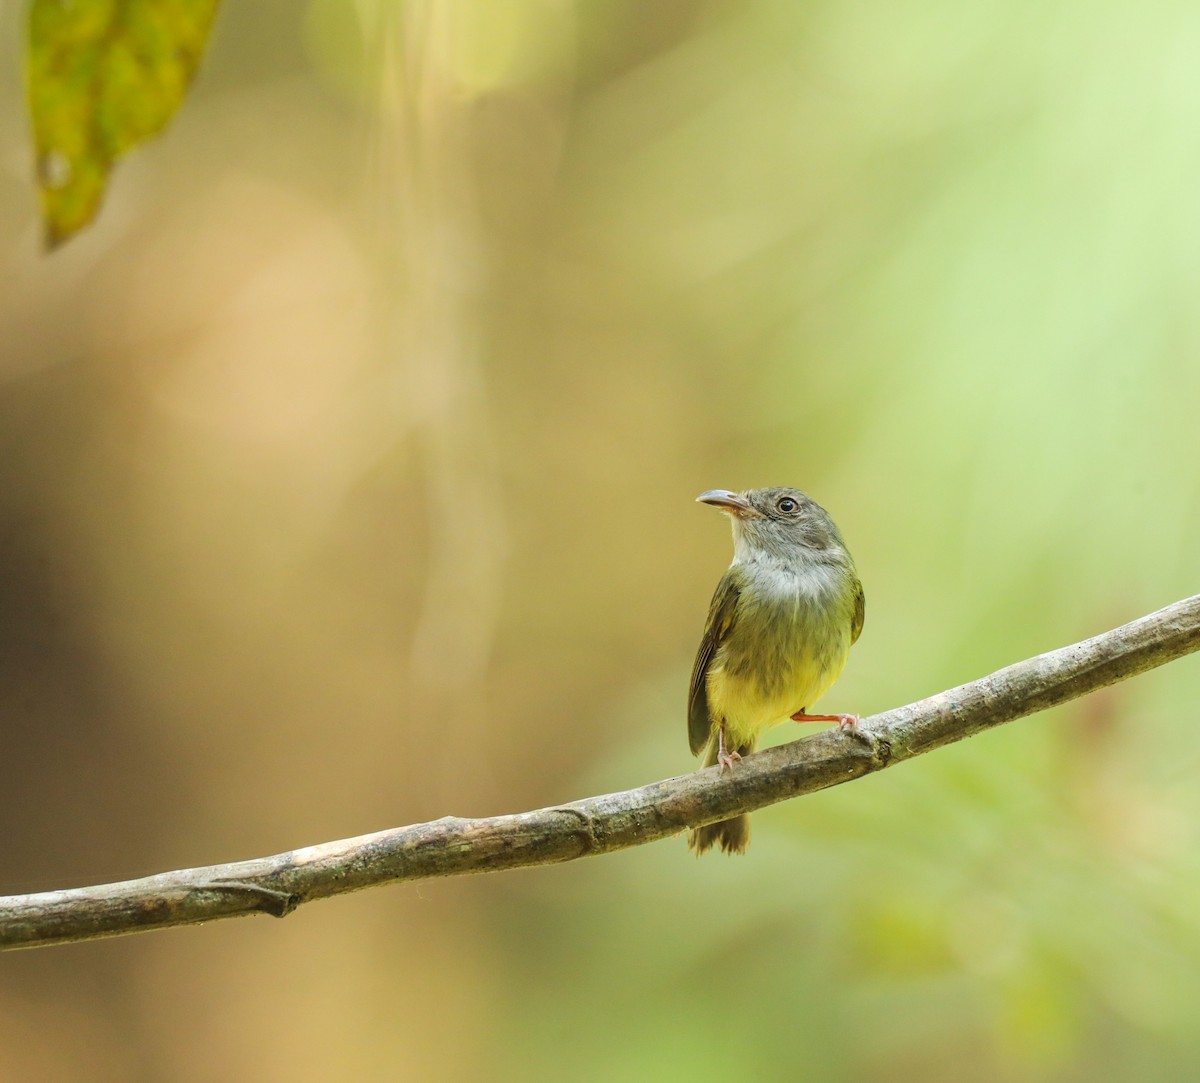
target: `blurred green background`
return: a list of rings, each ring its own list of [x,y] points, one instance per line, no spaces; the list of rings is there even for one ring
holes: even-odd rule
[[[682,701],[709,596],[731,553],[727,524],[692,498],[705,488],[794,483],[827,505],[845,533],[867,589],[867,627],[826,708],[872,714],[1093,633],[1195,592],[1200,533],[1200,11],[1183,3],[712,0],[439,2],[226,0],[199,81],[167,136],[121,163],[98,225],[51,257],[41,254],[19,62],[23,12],[10,3],[0,24],[0,719],[0,892],[64,887],[261,854],[442,815],[514,812],[689,771]],[[285,922],[248,920],[4,956],[0,968],[0,1078],[58,1081],[369,1080],[1146,1080],[1200,1075],[1199,663],[1192,659],[858,783],[757,813],[746,859],[692,858],[681,839],[565,866],[383,889],[306,907]]]

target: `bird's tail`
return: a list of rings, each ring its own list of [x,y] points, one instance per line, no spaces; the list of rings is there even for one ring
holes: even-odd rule
[[[716,843],[724,853],[744,853],[749,839],[749,816],[743,814],[736,817],[690,830],[688,837],[688,847],[698,855],[703,854]],[[708,744],[703,767],[710,767],[717,763],[718,742],[715,731]],[[747,743],[737,746],[736,751],[739,756],[747,755],[754,750],[756,741],[752,739]],[[731,770],[737,770],[736,764]]]

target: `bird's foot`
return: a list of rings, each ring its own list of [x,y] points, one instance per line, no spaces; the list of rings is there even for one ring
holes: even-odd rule
[[[838,723],[839,731],[847,734],[847,732],[853,736],[860,736],[862,732],[859,726],[860,716],[851,714],[842,714],[835,717]]]
[[[723,721],[718,729],[718,750],[716,761],[719,768],[719,773],[723,773],[726,768],[731,770],[735,761],[740,760],[741,756],[737,751],[727,749],[725,727]]]
[[[859,726],[861,716],[850,714],[811,715],[802,710],[791,717],[796,722],[837,722],[839,733],[846,734],[864,743],[873,751],[876,746],[876,738],[868,731],[864,730]]]
[[[860,720],[858,716],[852,715],[844,715],[839,722],[839,733],[846,735],[864,744],[873,755],[878,750],[878,741],[876,737],[871,731],[862,728],[859,724]]]
[[[732,770],[733,764],[741,759],[740,754],[736,751],[726,751],[723,747],[718,751],[717,764],[721,773],[727,768]]]
[[[790,717],[797,722],[837,722],[841,731],[857,735],[860,731],[858,725],[860,720],[859,715],[845,714],[811,715],[802,710]]]

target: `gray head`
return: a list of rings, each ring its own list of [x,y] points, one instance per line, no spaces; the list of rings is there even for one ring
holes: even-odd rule
[[[740,493],[724,490],[711,490],[700,495],[697,500],[725,511],[731,517],[737,560],[774,559],[783,561],[812,560],[819,562],[843,562],[849,558],[839,531],[826,511],[804,493],[794,488],[772,487],[746,490]]]

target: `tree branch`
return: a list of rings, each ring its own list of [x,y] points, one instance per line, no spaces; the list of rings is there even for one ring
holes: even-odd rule
[[[302,903],[382,884],[560,862],[643,844],[793,797],[849,781],[979,732],[1068,701],[1200,649],[1200,598],[1198,594],[1094,638],[1014,664],[984,678],[864,720],[862,740],[830,731],[747,756],[725,775],[712,768],[630,790],[523,813],[479,819],[450,818],[322,844],[259,859],[170,872],[121,883],[0,898],[0,950],[78,941],[262,912],[282,918]]]

